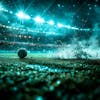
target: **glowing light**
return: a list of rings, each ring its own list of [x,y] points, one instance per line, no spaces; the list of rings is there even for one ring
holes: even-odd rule
[[[75,30],[79,30],[79,28],[75,27],[71,27],[71,29]]]
[[[70,29],[72,27],[70,25],[66,25],[63,27]]]
[[[54,25],[55,24],[53,20],[49,20],[51,21],[48,21],[49,26],[50,25]]]
[[[64,27],[68,29],[77,30],[79,30],[79,28],[70,26],[71,25],[65,25]]]
[[[3,11],[4,9],[1,3],[0,5],[0,11]]]
[[[60,28],[64,27],[64,25],[60,23],[59,23],[56,25]]]
[[[30,16],[21,11],[16,14],[20,19],[30,19]]]
[[[44,19],[39,16],[36,16],[33,20],[38,23],[44,23],[46,21]]]

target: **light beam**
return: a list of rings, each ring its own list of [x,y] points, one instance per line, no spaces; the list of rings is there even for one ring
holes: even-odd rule
[[[44,23],[46,21],[44,19],[39,16],[36,16],[33,20],[37,23]]]
[[[56,25],[60,28],[64,27],[64,25],[60,23],[59,23]]]
[[[53,20],[49,20],[51,21],[48,21],[49,26],[50,25],[54,25],[55,24]]]
[[[21,11],[17,13],[16,16],[20,18],[21,19],[30,19],[30,16]]]

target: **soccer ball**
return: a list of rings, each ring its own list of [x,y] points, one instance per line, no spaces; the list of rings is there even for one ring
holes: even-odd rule
[[[18,49],[17,55],[18,53],[19,58],[25,58],[27,55],[27,50],[25,48],[22,48]]]

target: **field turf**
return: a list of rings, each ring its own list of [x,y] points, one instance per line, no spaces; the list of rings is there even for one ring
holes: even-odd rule
[[[23,59],[20,59],[17,55],[17,53],[0,53],[0,96],[2,99],[13,100],[48,100],[52,98],[52,99],[57,100],[100,100],[100,60],[98,59],[63,59],[57,58],[50,56],[46,53],[29,53],[27,57]]]

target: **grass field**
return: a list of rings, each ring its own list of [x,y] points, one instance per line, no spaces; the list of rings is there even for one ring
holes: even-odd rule
[[[0,97],[4,98],[2,99],[17,100],[47,100],[52,97],[55,100],[100,100],[100,60],[98,59],[79,59],[61,59],[50,56],[46,53],[29,53],[27,57],[23,59],[20,59],[17,55],[17,53],[0,53]]]
[[[48,65],[52,65],[57,66],[55,65],[59,66],[63,66],[62,67],[68,66],[68,64],[70,64],[70,68],[71,67],[76,64],[79,63],[77,64],[82,64],[80,63],[85,64],[96,65],[100,65],[100,59],[63,59],[57,58],[50,56],[46,53],[29,53],[26,58],[22,59],[19,58],[17,54],[18,53],[0,53],[0,62],[3,63],[9,62],[10,63],[19,63],[24,62],[28,64],[35,64],[46,65],[50,66]]]

